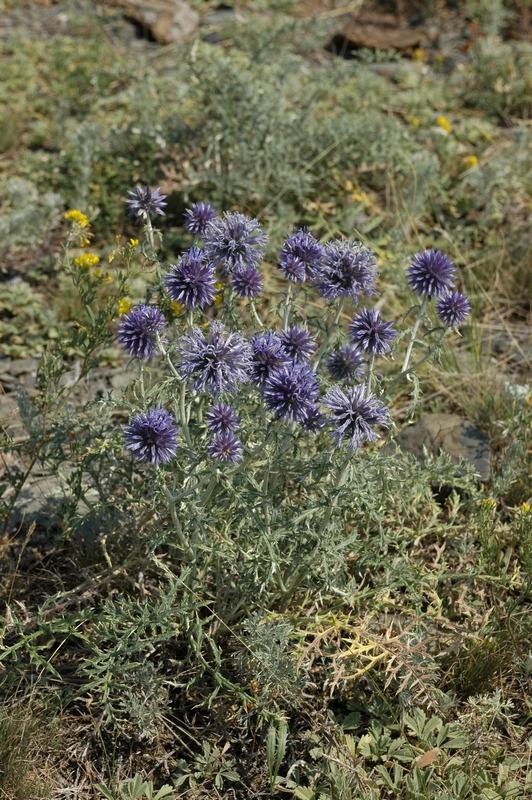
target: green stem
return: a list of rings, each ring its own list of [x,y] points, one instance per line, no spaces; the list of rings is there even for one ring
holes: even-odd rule
[[[256,310],[253,300],[249,300],[249,305],[252,317],[256,325],[257,325],[261,328],[265,327],[264,323],[261,320]]]
[[[368,395],[371,391],[374,374],[374,370],[375,354],[373,354],[369,357],[368,366],[367,390]]]
[[[285,299],[283,318],[283,327],[285,330],[288,326],[290,315],[291,309],[291,305],[292,281],[289,279]]]
[[[345,297],[342,297],[339,302],[337,310],[332,324],[328,330],[325,338],[317,353],[315,361],[315,368],[316,370],[322,358],[328,347],[334,332],[338,324],[345,302]]]
[[[422,320],[429,299],[428,297],[424,297],[415,320],[411,333],[401,372],[402,373],[407,373],[411,355],[419,326]]]
[[[181,424],[187,445],[191,451],[193,447],[188,424],[188,418],[186,406],[186,382],[182,381],[180,389],[180,418]]]
[[[440,343],[443,339],[448,329],[444,329],[432,347],[428,349],[427,353],[410,367],[401,371],[387,388],[384,394],[389,397],[391,391],[401,380],[409,375],[409,374],[414,372],[430,358],[434,350]]]
[[[195,559],[195,554],[193,550],[187,542],[180,522],[177,513],[175,501],[171,493],[166,485],[162,484],[162,489],[168,502],[168,506],[170,513],[179,541],[182,550],[186,553],[186,552],[190,553],[191,557]]]

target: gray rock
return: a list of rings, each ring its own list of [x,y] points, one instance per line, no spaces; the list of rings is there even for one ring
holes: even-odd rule
[[[62,507],[69,501],[66,487],[56,478],[48,476],[35,481],[22,489],[18,497],[8,523],[7,532],[11,534],[21,527],[26,527],[34,522],[39,527],[47,531],[58,524]]]
[[[149,29],[156,40],[163,43],[171,43],[183,41],[195,33],[199,26],[199,14],[183,0],[118,0],[118,4],[124,7],[127,13],[133,18]]]
[[[25,359],[16,359],[12,360],[9,370],[9,374],[16,377],[25,374],[33,374],[37,372],[38,360],[31,358],[27,358]]]
[[[430,414],[422,418],[417,424],[402,431],[397,438],[397,443],[404,451],[412,453],[422,462],[424,458],[424,447],[430,453],[438,456],[441,450],[451,456],[453,462],[457,463],[460,457],[466,459],[475,469],[481,481],[487,481],[490,475],[491,467],[491,446],[488,436],[474,427],[467,419],[453,414]]]

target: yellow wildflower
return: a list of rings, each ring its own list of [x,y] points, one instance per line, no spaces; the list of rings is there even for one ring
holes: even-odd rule
[[[66,220],[76,223],[82,228],[88,227],[90,223],[88,217],[82,212],[76,209],[75,209],[68,212],[64,215]]]
[[[213,303],[215,307],[220,307],[223,299],[221,294],[219,293],[217,293],[214,298],[214,303]]]
[[[74,259],[74,263],[78,266],[83,269],[89,269],[100,261],[99,257],[94,254],[86,253]]]
[[[129,241],[130,241],[131,246],[135,247],[138,246],[139,242],[139,240],[131,238]]]
[[[482,504],[484,508],[489,509],[494,509],[496,506],[496,501],[492,498],[482,499]]]
[[[448,133],[451,133],[452,129],[451,123],[450,122],[448,118],[444,116],[438,116],[436,122],[438,126]]]
[[[428,55],[426,51],[425,51],[423,47],[418,47],[413,51],[412,56],[415,61],[422,62],[426,62],[428,59]]]
[[[531,510],[531,504],[528,502],[523,502],[521,508],[523,514],[528,514]]]
[[[178,315],[179,314],[184,310],[185,306],[184,304],[180,304],[176,301],[175,301],[171,303],[171,308],[174,313],[174,314]]]
[[[131,303],[129,300],[125,299],[121,299],[120,301],[119,299],[117,306],[118,314],[119,316],[123,316],[125,314],[129,311],[131,307]]]
[[[421,123],[420,119],[416,117],[411,116],[407,116],[407,120],[411,125],[415,127],[419,127]]]
[[[466,158],[466,164],[468,168],[473,168],[478,166],[478,159],[476,155],[472,155]]]

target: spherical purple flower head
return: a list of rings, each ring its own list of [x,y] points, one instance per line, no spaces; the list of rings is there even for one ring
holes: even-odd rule
[[[315,374],[310,367],[304,364],[293,363],[288,366],[273,371],[266,383],[263,392],[266,405],[277,417],[286,420],[303,422],[313,414],[318,396],[319,382]]]
[[[129,206],[129,215],[137,216],[136,222],[141,218],[145,219],[150,216],[153,217],[157,215],[166,215],[162,208],[168,204],[164,200],[168,195],[160,195],[160,186],[152,190],[149,186],[144,190],[138,185],[134,191],[128,190],[128,194],[132,197],[124,202]]]
[[[126,449],[130,450],[134,458],[139,461],[157,466],[161,463],[167,463],[176,455],[177,439],[178,430],[175,424],[172,414],[160,408],[153,408],[146,413],[142,413],[134,417],[129,424],[125,427],[124,436],[126,443]]]
[[[243,448],[241,443],[237,438],[232,431],[225,431],[225,432],[215,435],[207,447],[207,452],[212,458],[225,464],[230,464],[234,465],[242,460]]]
[[[161,310],[154,306],[141,305],[135,307],[128,313],[124,315],[118,330],[117,337],[120,343],[130,355],[140,358],[152,358],[158,353],[157,333],[162,333],[166,325],[165,319]]]
[[[217,403],[206,414],[207,426],[212,433],[217,435],[227,432],[233,432],[239,428],[238,417],[233,407],[223,403]]]
[[[306,363],[310,361],[316,350],[315,339],[303,328],[297,325],[281,331],[280,338],[285,351],[292,360],[302,363]]]
[[[230,272],[236,267],[249,266],[257,267],[264,253],[267,237],[262,231],[262,227],[258,221],[237,212],[226,212],[223,217],[212,220],[207,224],[203,238],[207,255],[215,267],[220,267],[223,274]]]
[[[195,202],[184,213],[186,228],[192,233],[200,236],[204,235],[207,224],[216,218],[216,212],[209,204],[202,202]]]
[[[468,299],[465,294],[453,291],[442,297],[436,305],[436,310],[440,320],[448,327],[459,327],[465,321],[471,310],[471,306]]]
[[[195,390],[202,392],[208,392],[215,396],[225,392],[235,392],[240,384],[249,381],[251,348],[247,341],[241,334],[234,332],[226,333],[225,326],[219,322],[212,322],[206,336],[203,329],[196,327],[187,332],[181,342],[180,351],[181,361],[178,368],[182,376],[190,382]]]
[[[346,343],[339,348],[332,351],[327,357],[325,361],[325,366],[329,374],[333,379],[351,382],[355,380],[360,380],[365,371],[364,354],[355,346]]]
[[[304,430],[315,434],[324,428],[326,422],[325,418],[318,408],[315,406],[309,410],[307,414],[300,422],[301,426]]]
[[[349,388],[344,392],[340,387],[336,386],[329,390],[322,403],[330,412],[328,423],[333,429],[332,436],[338,446],[344,439],[348,439],[348,446],[354,450],[360,448],[364,442],[376,441],[379,436],[372,430],[372,426],[379,425],[388,427],[389,423],[388,410],[376,397],[373,393],[367,393],[366,384]]]
[[[264,282],[262,275],[257,267],[253,266],[242,266],[234,268],[231,278],[231,285],[234,292],[239,296],[243,298],[252,299],[256,298],[261,292],[263,288]]]
[[[455,271],[453,261],[446,255],[432,248],[428,250],[424,250],[421,254],[416,254],[410,262],[410,267],[407,271],[407,281],[412,290],[418,294],[427,298],[440,297],[452,290]]]
[[[280,338],[274,331],[270,330],[267,332],[256,334],[251,338],[251,379],[254,384],[263,387],[271,374],[274,370],[286,365],[290,362],[290,358],[286,351]]]
[[[397,331],[392,327],[392,323],[384,323],[378,310],[365,308],[359,314],[355,314],[352,321],[348,327],[350,336],[355,345],[371,355],[383,354],[390,350],[390,342],[397,336]]]
[[[302,228],[286,239],[280,252],[279,266],[286,280],[299,281],[312,280],[318,272],[322,262],[323,248],[315,238],[306,228]]]
[[[375,293],[376,277],[376,258],[372,251],[360,243],[346,240],[325,244],[323,259],[321,268],[315,279],[314,284],[321,295],[325,298],[332,301],[341,297],[352,297],[356,302],[361,294],[371,295]]]
[[[197,307],[201,309],[214,302],[216,292],[215,283],[215,275],[213,267],[204,263],[205,256],[204,252],[196,248],[191,248],[180,257],[176,265],[171,265],[171,271],[165,277],[165,282],[168,293],[173,300],[191,309]]]

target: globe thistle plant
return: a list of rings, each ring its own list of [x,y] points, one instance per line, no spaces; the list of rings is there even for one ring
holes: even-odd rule
[[[310,361],[316,350],[316,344],[315,340],[306,329],[297,325],[281,331],[279,338],[285,351],[290,358],[297,362],[306,363]]]
[[[281,339],[276,332],[270,330],[266,332],[254,335],[251,340],[251,379],[255,386],[263,387],[273,371],[289,363],[290,357],[284,347]]]
[[[357,302],[361,294],[373,295],[375,291],[377,273],[375,256],[373,252],[359,242],[342,241],[328,243],[323,249],[323,257],[321,266],[314,280],[314,284],[321,295],[328,300],[332,301],[341,298],[348,297]]]
[[[152,408],[148,412],[136,415],[126,427],[124,432],[125,446],[137,461],[157,466],[163,463],[167,463],[176,456],[178,430],[172,414],[160,408]]]
[[[212,220],[207,224],[203,236],[205,250],[209,259],[214,266],[220,268],[223,274],[232,272],[235,267],[257,267],[263,256],[267,239],[258,220],[249,218],[239,212],[226,212],[223,217]]]
[[[364,353],[356,347],[346,342],[340,347],[332,351],[325,359],[325,366],[329,374],[333,380],[351,382],[361,379],[365,371],[365,360]]]
[[[348,327],[350,338],[357,347],[372,356],[388,352],[391,348],[390,342],[396,337],[397,333],[390,323],[383,322],[378,310],[365,308],[360,313],[355,315]]]
[[[304,422],[314,411],[318,395],[319,382],[313,370],[308,365],[292,363],[289,366],[274,370],[266,381],[263,394],[267,408],[274,413],[276,417],[293,422]]]
[[[161,335],[166,326],[165,317],[161,310],[156,307],[142,304],[135,307],[128,313],[124,315],[120,324],[117,335],[118,340],[129,355],[143,359],[153,358],[158,352],[157,334]]]
[[[235,267],[231,276],[231,285],[233,290],[239,297],[249,299],[254,299],[259,296],[262,291],[264,284],[264,280],[258,268],[253,265],[249,266],[245,266]]]
[[[312,280],[317,274],[321,265],[323,253],[323,248],[307,229],[303,228],[294,233],[285,240],[279,256],[279,268],[287,280],[298,281]]]
[[[352,450],[360,449],[364,443],[376,441],[379,437],[372,428],[378,425],[387,428],[389,424],[389,415],[386,407],[375,395],[367,391],[366,385],[351,387],[343,391],[340,387],[336,386],[329,390],[322,402],[328,413],[327,423],[331,429],[332,436],[336,444],[340,445],[345,439]]]
[[[130,198],[125,201],[129,208],[129,216],[136,216],[136,222],[140,219],[147,219],[158,215],[165,216],[163,209],[167,204],[165,201],[166,195],[162,195],[159,187],[152,190],[149,186],[143,189],[138,185],[133,191],[128,190]]]
[[[236,392],[241,383],[246,383],[249,379],[251,349],[249,344],[243,336],[235,331],[227,333],[224,324],[220,322],[213,322],[206,331],[198,327],[194,327],[183,336],[179,350],[180,360],[178,371],[182,377],[188,381],[196,391],[216,396],[224,392]]]
[[[209,430],[214,434],[220,434],[228,432],[233,432],[239,428],[238,417],[235,409],[231,406],[224,403],[216,403],[210,410],[206,412],[205,417]]]
[[[455,291],[442,296],[436,305],[436,309],[439,319],[445,326],[452,327],[458,327],[462,325],[471,311],[471,306],[467,297],[463,294]]]
[[[410,261],[410,267],[407,271],[407,281],[412,290],[419,295],[426,298],[441,297],[446,294],[452,289],[455,272],[453,261],[439,250],[430,249],[414,256]]]
[[[215,211],[209,204],[202,202],[195,202],[184,213],[186,228],[192,233],[201,237],[205,234],[207,224],[215,219],[217,215]]]
[[[213,267],[205,263],[205,253],[197,248],[192,248],[180,257],[176,265],[171,265],[171,271],[165,277],[166,288],[171,299],[189,309],[200,308],[210,305],[214,302],[216,291],[215,285],[216,283]]]
[[[235,465],[242,460],[243,452],[243,447],[241,443],[232,431],[228,430],[215,435],[207,447],[207,452],[212,459],[226,465]]]
[[[198,240],[164,270],[149,219],[161,195],[150,192],[143,212],[139,190],[129,202],[136,214],[146,214],[144,232],[155,268],[145,304],[124,312],[117,338],[128,353],[139,358],[139,374],[124,398],[128,406],[137,400],[141,411],[126,426],[122,437],[127,450],[138,463],[156,466],[154,511],[165,497],[169,513],[163,518],[173,545],[163,557],[181,562],[189,589],[197,593],[202,580],[223,612],[225,574],[232,584],[247,583],[267,602],[273,596],[285,609],[297,586],[323,575],[345,587],[345,557],[340,567],[333,567],[347,528],[394,472],[390,454],[370,447],[392,423],[389,406],[408,381],[470,312],[469,300],[452,288],[455,267],[440,251],[427,250],[411,259],[407,276],[410,285],[422,298],[398,337],[397,324],[382,320],[380,310],[361,300],[376,294],[377,264],[374,252],[358,241],[333,240],[322,246],[307,229],[299,229],[285,239],[280,252],[278,279],[285,278],[282,294],[271,291],[256,302],[264,287],[262,264],[267,239],[259,222],[235,211],[217,217],[209,204],[195,203],[185,212],[185,226]],[[163,311],[175,303],[189,311],[172,315],[172,325],[167,327]],[[145,360],[159,354],[162,362],[147,370]],[[223,302],[218,302],[220,271],[225,277]],[[401,354],[402,368],[392,358],[383,363],[393,346],[394,358]],[[411,380],[415,400],[422,382]]]

